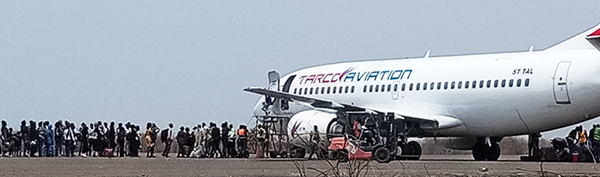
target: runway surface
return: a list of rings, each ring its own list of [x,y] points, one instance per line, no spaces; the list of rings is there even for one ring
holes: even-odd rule
[[[0,176],[7,176],[300,176],[300,171],[304,171],[307,176],[318,176],[320,171],[326,172],[328,176],[336,176],[330,171],[337,163],[333,161],[297,159],[207,159],[169,158],[158,157],[154,158],[88,158],[77,157],[73,158],[0,158]],[[359,166],[368,165],[359,172],[368,176],[543,176],[600,176],[600,168],[598,164],[587,163],[527,162],[518,162],[518,156],[502,156],[500,161],[494,162],[478,162],[471,160],[470,155],[462,155],[442,156],[424,155],[421,161],[393,161],[387,164],[382,164],[375,162],[359,162],[343,163],[338,167],[340,176],[349,176],[349,169],[355,169]],[[298,170],[297,166],[303,166],[305,170]]]

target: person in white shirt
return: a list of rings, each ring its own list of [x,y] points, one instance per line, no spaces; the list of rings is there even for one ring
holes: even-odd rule
[[[64,137],[65,145],[65,156],[67,157],[71,157],[73,156],[73,152],[75,145],[76,136],[75,136],[77,132],[76,132],[74,124],[70,123],[71,124],[67,125],[63,135]]]
[[[173,140],[173,123],[169,123],[167,139],[164,143],[165,143],[165,148],[162,154],[162,156],[166,157],[170,157],[168,156],[171,149],[171,147]]]

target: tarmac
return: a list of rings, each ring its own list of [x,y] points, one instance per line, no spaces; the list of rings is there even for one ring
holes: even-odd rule
[[[182,158],[166,158],[162,157],[148,158],[144,157],[134,158],[128,157],[124,158],[78,157],[68,158],[64,157],[56,158],[25,158],[21,157],[7,158],[0,158],[0,176],[144,176],[260,176],[294,177],[303,176],[358,176],[398,176],[600,176],[600,165],[592,163],[540,162],[522,162],[518,160],[520,156],[501,156],[500,161],[490,162],[473,161],[470,155],[424,155],[420,161],[395,161],[385,164],[378,163],[374,161],[354,161],[339,164],[335,161],[298,159],[269,158],[261,159],[252,158],[248,159]]]

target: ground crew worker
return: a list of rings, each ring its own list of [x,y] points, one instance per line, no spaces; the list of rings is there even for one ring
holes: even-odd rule
[[[308,158],[309,160],[312,158],[313,154],[315,154],[317,155],[317,159],[321,159],[321,155],[319,154],[321,150],[319,146],[320,141],[320,137],[317,125],[314,125],[314,129],[310,134],[310,140],[311,152]]]
[[[586,145],[587,141],[587,134],[586,130],[583,129],[582,126],[579,127],[580,129],[578,133],[579,137],[578,138],[578,142],[580,146],[582,146]]]
[[[539,151],[539,140],[541,136],[541,135],[538,131],[538,133],[529,134],[529,140],[528,144],[529,156],[530,157],[534,156],[534,153],[536,156]]]
[[[594,124],[592,129],[591,129],[588,137],[589,137],[593,151],[593,155],[596,159],[600,159],[598,157],[600,154],[600,125],[598,124]]]
[[[238,140],[237,138],[238,143],[237,144],[238,156],[242,158],[246,158],[248,154],[247,153],[247,145],[248,131],[246,126],[244,125],[240,125],[238,130],[237,132]]]
[[[265,156],[264,155],[266,133],[265,129],[262,128],[262,125],[259,124],[257,127],[257,142],[258,140],[257,147],[258,145],[256,155],[257,158],[261,158]]]
[[[230,124],[229,126],[228,139],[228,143],[227,150],[230,157],[236,157],[237,155],[235,148],[236,147],[235,145],[236,133],[236,129],[233,128],[233,124]]]

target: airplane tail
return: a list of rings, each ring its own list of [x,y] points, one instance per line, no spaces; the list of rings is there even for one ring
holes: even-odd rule
[[[545,50],[546,51],[570,50],[595,49],[600,50],[600,24],[586,31],[557,44]]]

